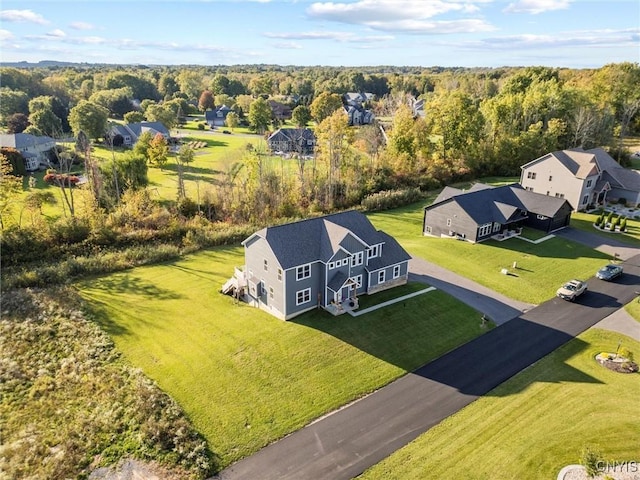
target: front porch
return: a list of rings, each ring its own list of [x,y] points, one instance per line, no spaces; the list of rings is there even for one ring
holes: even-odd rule
[[[502,241],[515,237],[520,236],[522,233],[523,228],[522,227],[518,227],[514,229],[506,229],[502,231],[502,232],[492,236],[491,238],[498,241]]]
[[[332,302],[328,305],[323,308],[330,313],[335,316],[341,315],[345,313],[350,313],[358,309],[359,305],[358,298],[356,297],[352,297],[344,300],[340,302]]]

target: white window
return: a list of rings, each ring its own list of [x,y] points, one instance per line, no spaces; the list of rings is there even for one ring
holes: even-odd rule
[[[347,266],[349,264],[349,260],[348,258],[344,258],[341,262],[342,267],[343,266]]]
[[[360,288],[362,285],[362,281],[363,277],[362,275],[358,275],[352,278],[356,285],[356,288]]]
[[[393,278],[395,279],[399,277],[400,276],[400,272],[401,270],[400,265],[397,265],[393,267]]]
[[[311,298],[311,290],[312,289],[309,288],[302,290],[296,292],[296,305],[299,305],[310,302]]]
[[[582,204],[584,204],[588,203],[588,195],[586,195],[583,197]]]
[[[277,272],[278,278],[279,279],[277,280],[282,281],[282,269],[280,268],[279,267]]]
[[[549,181],[552,181],[553,177],[550,175],[549,177]]]
[[[378,257],[379,253],[379,245],[375,245],[371,247],[368,253],[368,258],[373,258]]]
[[[432,233],[432,227],[430,226],[426,226],[426,233],[432,234],[430,233]]]
[[[448,227],[452,225],[452,220],[449,218],[448,217],[446,224]]]
[[[536,177],[536,173],[534,172],[528,172],[527,177],[529,179],[535,179]]]
[[[328,265],[328,269],[330,270],[335,268],[335,264],[334,262],[330,262]]]
[[[537,219],[542,220],[546,220],[547,217],[543,216],[545,215],[538,214],[537,217]]]
[[[296,277],[298,281],[301,280],[305,279],[310,277],[310,264],[306,264],[308,265],[301,266],[296,268]]]
[[[501,224],[497,222],[495,222],[493,226],[493,232],[498,232],[500,229],[501,228]]]
[[[526,190],[534,192],[532,191],[534,191],[533,187],[526,187]]]
[[[384,270],[380,271],[379,270],[378,277],[378,283],[384,283],[386,277],[385,272]]]
[[[269,296],[272,300],[274,297],[274,291],[273,287],[269,287]]]
[[[362,265],[363,261],[363,252],[361,251],[362,252],[358,252],[351,257],[351,266],[355,266]]]
[[[264,259],[264,264],[263,262],[264,268],[265,269],[263,270],[268,271],[268,260],[266,259]]]
[[[586,188],[590,188],[592,184],[592,180],[588,180],[586,186]]]
[[[564,194],[562,193],[556,193],[555,196],[556,197],[560,198],[564,198]]]
[[[478,236],[480,237],[488,235],[491,231],[492,224],[490,222],[489,224],[485,224],[480,227],[479,229]]]
[[[260,285],[261,295],[266,295],[267,293],[267,288],[266,284],[264,280],[261,280]]]

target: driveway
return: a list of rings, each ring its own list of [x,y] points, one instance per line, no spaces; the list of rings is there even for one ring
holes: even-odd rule
[[[620,259],[625,260],[630,258],[640,253],[640,249],[620,240],[613,234],[607,237],[594,233],[588,232],[570,227],[554,232],[556,236],[577,242],[612,256],[613,257],[617,254]]]
[[[475,309],[481,314],[485,315],[499,325],[518,316],[536,306],[535,305],[514,300],[507,297],[475,282],[430,262],[418,257],[413,257],[409,263],[409,280],[425,283],[443,291]]]
[[[451,415],[605,318],[633,299],[640,283],[640,254],[624,262],[625,275],[615,282],[605,282],[589,279],[590,290],[574,303],[554,298],[532,309],[371,394],[318,420],[225,469],[217,478],[224,480],[246,479],[251,480],[321,479],[340,480],[352,479]]]

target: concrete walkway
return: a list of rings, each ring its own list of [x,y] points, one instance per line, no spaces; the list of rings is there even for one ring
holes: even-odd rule
[[[418,257],[413,257],[409,263],[409,280],[421,282],[432,286],[449,294],[470,306],[493,321],[496,325],[501,325],[510,320],[535,307],[535,305],[511,299],[471,280]]]
[[[370,312],[402,301],[411,298],[431,291],[436,290],[434,287],[430,287],[393,299],[389,300],[373,306],[363,309],[355,311],[348,310],[348,312],[351,316],[356,317]]]

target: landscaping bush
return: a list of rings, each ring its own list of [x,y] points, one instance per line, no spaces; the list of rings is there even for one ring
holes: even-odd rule
[[[205,124],[203,123],[198,123],[197,127],[199,131],[200,130],[204,130],[205,128]]]
[[[606,222],[607,224],[611,223],[614,215],[613,211],[612,211],[607,215]]]
[[[620,224],[620,231],[622,232],[626,232],[627,228],[627,217],[623,218]]]
[[[601,454],[598,450],[593,447],[588,446],[583,449],[580,459],[580,463],[585,469],[589,477],[596,477],[599,473],[599,466],[602,462],[603,459]]]

